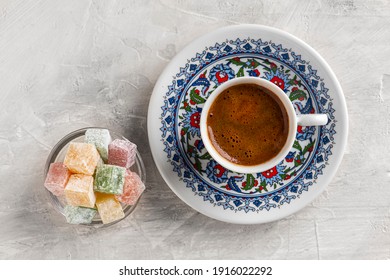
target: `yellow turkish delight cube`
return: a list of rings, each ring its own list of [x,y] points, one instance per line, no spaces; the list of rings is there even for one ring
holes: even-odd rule
[[[72,142],[69,147],[65,156],[64,163],[67,167],[72,173],[76,173],[88,175],[93,175],[96,167],[100,159],[100,156],[94,144],[84,143]]]
[[[81,206],[85,207],[94,208],[96,199],[93,189],[93,177],[88,175],[80,174],[71,175],[67,184],[64,191],[66,200],[69,205],[76,206]]]
[[[117,199],[116,200],[115,195],[112,194],[96,193],[96,205],[103,224],[107,224],[121,219],[124,218],[125,214],[124,213],[121,205]]]

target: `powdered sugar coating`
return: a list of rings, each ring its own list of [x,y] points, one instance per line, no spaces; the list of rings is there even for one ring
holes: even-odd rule
[[[126,170],[125,182],[123,190],[123,194],[119,195],[116,196],[117,199],[124,204],[133,205],[135,204],[145,189],[145,186],[140,178],[137,173]]]
[[[114,141],[109,144],[108,151],[108,163],[112,165],[115,165],[127,168],[129,168],[134,164],[136,157],[137,146],[133,143],[126,139],[115,139]]]
[[[87,129],[85,133],[85,142],[87,143],[94,144],[96,147],[100,155],[104,162],[107,162],[108,158],[108,146],[111,141],[111,137],[109,131],[106,129]]]
[[[94,207],[96,198],[93,188],[93,177],[88,175],[78,174],[71,175],[67,184],[64,191],[67,203],[73,206],[80,206],[92,208]]]
[[[123,210],[121,205],[115,197],[115,196],[111,194],[97,193],[96,205],[100,216],[104,225],[121,219],[125,217]]]
[[[122,167],[113,165],[103,164],[98,166],[96,171],[94,185],[94,191],[99,192],[113,194],[123,194],[123,188],[125,180],[125,173],[126,169]]]
[[[71,174],[71,173],[65,165],[61,162],[54,162],[56,163],[51,163],[45,180],[44,185],[52,194],[56,196],[60,196],[64,194],[64,190],[67,183]]]
[[[64,211],[65,217],[68,223],[73,224],[90,224],[92,221],[97,212],[97,210],[93,208],[88,208],[69,205],[64,206]]]
[[[95,145],[87,143],[77,143],[75,142],[70,144],[64,159],[64,163],[67,167],[72,173],[76,173],[88,175],[93,175],[95,169],[99,161],[100,156],[95,146]]]

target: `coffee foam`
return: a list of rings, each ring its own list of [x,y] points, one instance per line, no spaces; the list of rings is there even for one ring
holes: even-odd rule
[[[211,106],[207,121],[209,134],[212,144],[221,155],[232,162],[244,165],[255,165],[267,161],[277,154],[286,142],[288,125],[286,121],[284,109],[262,88],[252,85],[240,85],[228,89],[220,94]]]

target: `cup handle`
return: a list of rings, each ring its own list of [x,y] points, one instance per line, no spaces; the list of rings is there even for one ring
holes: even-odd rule
[[[328,118],[326,114],[303,114],[301,115],[297,115],[297,124],[300,126],[315,126],[326,125],[328,122]]]

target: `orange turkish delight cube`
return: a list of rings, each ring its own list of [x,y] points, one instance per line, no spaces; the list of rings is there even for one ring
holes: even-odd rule
[[[100,159],[100,156],[95,146],[95,145],[87,143],[79,143],[75,142],[70,144],[64,159],[64,163],[67,167],[72,173],[76,173],[88,175],[93,175],[96,167]]]
[[[66,200],[69,205],[76,206],[81,206],[85,207],[94,208],[96,199],[93,189],[93,177],[88,175],[80,174],[71,175],[67,184],[64,191]]]
[[[122,206],[119,201],[114,197],[116,196],[112,194],[96,193],[96,205],[103,224],[107,224],[121,219],[124,218],[125,215],[123,211]]]

